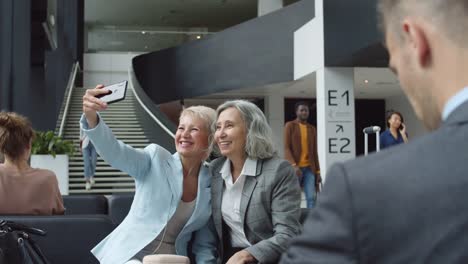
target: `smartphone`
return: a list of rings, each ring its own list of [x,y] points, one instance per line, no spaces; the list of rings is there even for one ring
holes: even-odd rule
[[[114,103],[125,99],[126,92],[128,83],[128,81],[125,81],[107,86],[101,89],[105,89],[109,90],[109,92],[104,94],[97,95],[96,97],[105,102],[108,104]]]

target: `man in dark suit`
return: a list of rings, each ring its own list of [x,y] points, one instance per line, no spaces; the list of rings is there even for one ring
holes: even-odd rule
[[[432,132],[408,144],[400,145],[370,156],[330,167],[323,192],[305,224],[303,233],[292,242],[289,249],[282,255],[282,263],[468,263],[468,37],[468,0],[379,0],[379,9],[390,57],[390,67],[398,75],[401,85],[417,115]]]

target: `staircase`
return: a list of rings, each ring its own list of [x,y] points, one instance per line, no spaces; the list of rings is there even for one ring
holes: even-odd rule
[[[85,182],[83,174],[84,171],[83,160],[79,147],[79,121],[82,114],[82,97],[87,89],[76,87],[73,92],[64,131],[64,139],[72,140],[75,146],[75,155],[69,159],[69,194],[87,193],[106,194],[129,192],[134,192],[134,180],[127,174],[113,168],[98,156],[95,178],[95,183],[89,191],[85,190]],[[129,86],[125,100],[109,105],[107,110],[100,113],[102,118],[111,129],[116,137],[126,143],[136,148],[145,148],[150,142],[144,133],[137,118],[135,104],[137,104],[133,91]]]

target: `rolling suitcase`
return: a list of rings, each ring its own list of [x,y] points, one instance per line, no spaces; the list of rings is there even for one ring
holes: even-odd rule
[[[380,150],[380,132],[381,128],[378,126],[370,126],[363,129],[363,130],[365,142],[364,141],[365,147],[365,156],[369,155],[368,154],[368,135],[371,134],[376,134],[376,152],[379,152]]]

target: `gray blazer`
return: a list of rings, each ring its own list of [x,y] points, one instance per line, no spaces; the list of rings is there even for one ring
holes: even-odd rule
[[[324,189],[318,199],[317,206],[310,214],[304,226],[304,232],[291,243],[291,247],[282,257],[281,263],[375,263],[384,264],[413,263],[468,263],[468,103],[464,103],[453,112],[439,129],[408,144],[401,144],[367,157],[333,166],[329,171]]]
[[[300,202],[301,198],[300,189],[297,178],[292,167],[287,161],[276,158],[257,160],[256,176],[250,176],[246,177],[241,200],[240,211],[246,237],[252,246],[246,249],[261,263],[276,263],[282,253],[286,249],[291,238],[300,233]],[[223,257],[223,225],[221,209],[222,197],[224,186],[224,181],[221,175],[220,171],[226,159],[225,157],[214,160],[210,165],[210,169],[213,176],[212,183],[212,202],[213,218],[216,230],[220,243],[220,252],[221,260]]]

